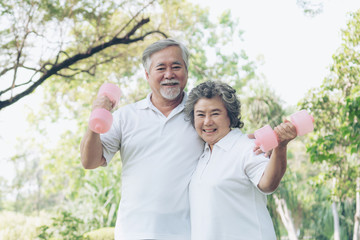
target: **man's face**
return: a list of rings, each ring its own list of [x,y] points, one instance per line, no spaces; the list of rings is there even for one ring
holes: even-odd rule
[[[151,60],[151,64],[148,72],[146,72],[146,76],[153,93],[152,97],[159,99],[166,100],[164,101],[170,100],[171,101],[176,99],[181,96],[181,94],[187,83],[188,76],[185,64],[183,60],[180,48],[176,46],[171,46],[152,54],[150,58]]]

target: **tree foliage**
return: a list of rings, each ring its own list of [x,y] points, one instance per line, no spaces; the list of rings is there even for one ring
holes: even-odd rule
[[[360,40],[359,36],[360,16],[360,12],[352,13],[352,18],[349,22],[346,30],[343,30],[343,43],[341,47],[333,57],[334,62],[330,69],[330,73],[320,88],[312,90],[302,102],[302,106],[311,110],[316,120],[315,134],[308,148],[312,162],[319,162],[326,161],[331,167],[328,175],[329,179],[335,177],[340,181],[337,187],[338,196],[348,195],[353,197],[355,187],[353,179],[359,174],[358,169],[359,164],[357,159],[359,152],[359,108],[357,104],[359,96],[359,75],[360,71],[359,52]],[[353,154],[357,155],[354,160]]]
[[[88,239],[83,236],[83,233],[79,232],[79,225],[84,223],[80,218],[74,217],[71,213],[67,212],[60,212],[60,216],[52,218],[52,221],[50,225],[43,225],[38,228],[39,233],[36,239],[41,240],[53,240],[57,239],[70,240],[84,240]]]
[[[333,56],[333,62],[330,68],[330,74],[324,80],[322,86],[309,92],[307,97],[301,103],[303,107],[310,109],[316,120],[316,125],[313,137],[307,148],[312,162],[317,163],[325,163],[328,169],[321,174],[322,183],[333,182],[333,186],[331,187],[332,201],[338,202],[338,208],[340,211],[340,223],[342,230],[342,238],[347,238],[352,236],[353,216],[355,211],[354,207],[345,207],[350,202],[355,205],[354,199],[357,189],[357,180],[359,177],[359,168],[360,164],[359,159],[359,118],[360,114],[359,107],[360,82],[359,77],[360,69],[359,54],[360,40],[359,36],[360,32],[360,11],[352,13],[346,29],[342,31],[343,41],[342,45]],[[345,209],[351,209],[346,214]]]
[[[297,5],[301,8],[302,8],[305,15],[308,16],[313,17],[318,15],[323,12],[324,5],[324,1],[322,0],[296,0]]]
[[[60,76],[66,79],[85,72],[91,75],[95,73],[97,66],[118,58],[121,53],[108,51],[104,54],[104,50],[117,45],[126,45],[142,41],[149,35],[157,33],[166,36],[163,32],[156,29],[145,29],[144,25],[150,22],[150,18],[143,15],[143,10],[156,1],[119,1],[59,1],[37,0],[24,1],[18,0],[12,0],[0,3],[1,18],[2,26],[0,30],[1,45],[0,56],[0,76],[3,87],[0,92],[0,109],[11,105],[31,93],[48,79],[55,80],[54,76]],[[98,55],[95,59],[93,55]]]

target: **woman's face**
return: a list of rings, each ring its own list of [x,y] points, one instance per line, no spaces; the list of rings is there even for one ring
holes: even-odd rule
[[[195,128],[198,134],[204,141],[208,143],[212,150],[213,145],[215,144],[230,132],[230,120],[228,116],[227,111],[224,104],[219,96],[215,97],[210,99],[206,98],[202,98],[198,100],[194,107],[194,122]]]

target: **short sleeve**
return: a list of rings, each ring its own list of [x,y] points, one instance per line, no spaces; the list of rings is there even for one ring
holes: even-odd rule
[[[113,157],[120,148],[121,142],[121,130],[120,125],[121,127],[120,118],[120,110],[118,110],[113,113],[113,122],[111,127],[109,131],[105,133],[100,135],[101,143],[102,141],[103,151],[103,156],[106,160],[106,165],[109,164]]]
[[[251,182],[262,192],[258,187],[258,185],[263,174],[268,164],[269,160],[270,159],[266,157],[262,154],[256,155],[250,148],[245,161],[244,168],[245,173],[248,177]],[[263,193],[266,194],[268,193]]]

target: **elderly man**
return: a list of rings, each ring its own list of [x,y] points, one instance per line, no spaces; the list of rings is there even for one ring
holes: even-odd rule
[[[114,114],[113,124],[109,132],[101,135],[88,129],[81,143],[81,160],[84,168],[91,169],[107,165],[117,151],[120,151],[122,163],[123,163],[121,197],[115,231],[115,239],[157,239],[186,240],[190,239],[189,201],[188,192],[188,187],[191,177],[203,148],[204,143],[198,136],[189,122],[185,122],[183,110],[187,95],[184,91],[188,77],[188,50],[180,43],[171,39],[166,39],[155,42],[143,52],[143,63],[147,80],[152,91],[145,99],[118,109]],[[93,109],[100,108],[112,109],[112,104],[107,97],[101,96],[96,99],[93,104]]]

